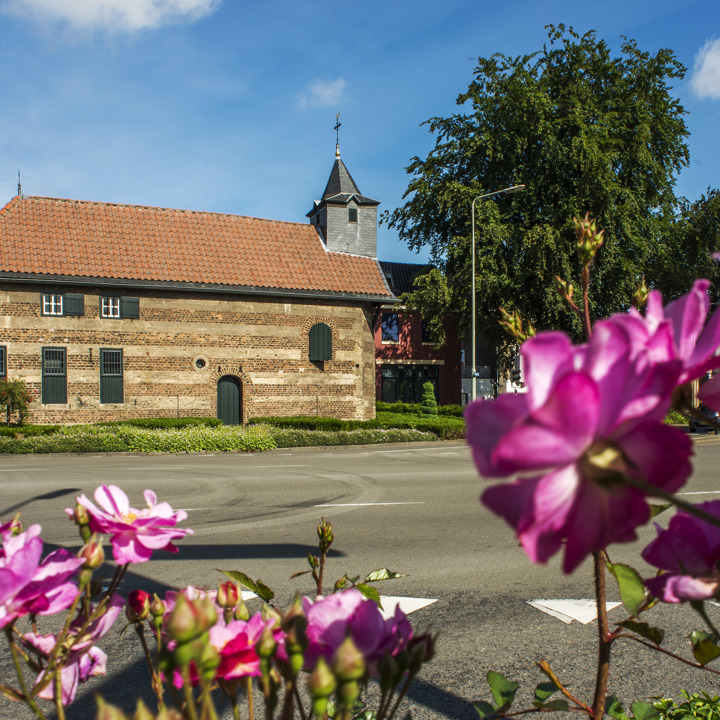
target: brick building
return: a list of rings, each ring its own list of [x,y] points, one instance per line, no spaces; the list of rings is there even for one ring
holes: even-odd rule
[[[23,378],[38,399],[31,407],[30,421],[67,423],[161,416],[216,416],[233,425],[254,416],[312,414],[361,419],[375,417],[375,353],[372,327],[381,304],[395,301],[376,259],[376,201],[361,195],[337,153],[325,193],[309,213],[310,225],[220,214],[17,195],[0,212],[0,376]]]
[[[461,353],[456,324],[446,323],[446,343],[438,348],[427,336],[422,318],[418,313],[406,311],[403,307],[396,304],[387,304],[382,307],[375,324],[376,372],[376,387],[377,399],[387,402],[420,402],[422,398],[422,385],[428,381],[434,385],[436,398],[440,404],[459,404],[461,400]],[[389,286],[396,296],[412,291],[414,278],[427,270],[427,265],[381,261],[380,263]]]

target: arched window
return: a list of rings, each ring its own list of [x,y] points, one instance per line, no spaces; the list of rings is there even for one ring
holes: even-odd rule
[[[319,362],[332,359],[332,332],[330,327],[324,323],[317,323],[310,328],[309,335],[309,360],[315,362]]]

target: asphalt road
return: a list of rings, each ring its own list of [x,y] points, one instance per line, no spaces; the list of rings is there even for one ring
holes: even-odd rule
[[[572,691],[589,700],[594,674],[596,623],[567,625],[527,604],[528,599],[583,599],[593,597],[589,562],[571,576],[562,575],[555,560],[545,567],[531,565],[504,523],[485,510],[476,499],[485,485],[474,470],[468,449],[461,443],[433,443],[385,447],[287,450],[256,454],[142,455],[1,457],[2,520],[20,510],[25,523],[40,522],[47,546],[78,546],[76,530],[62,511],[79,493],[91,494],[100,483],[121,485],[135,506],[143,504],[142,490],[150,488],[176,508],[186,508],[195,534],[181,541],[178,555],[162,554],[129,572],[121,592],[137,587],[159,592],[189,584],[214,588],[222,577],[217,569],[241,570],[275,588],[280,605],[289,602],[295,592],[312,593],[307,576],[291,581],[289,575],[306,568],[306,554],[316,549],[315,527],[322,516],[333,523],[336,538],[326,576],[332,581],[344,574],[362,574],[383,566],[408,575],[380,586],[383,594],[437,599],[435,603],[410,616],[416,629],[439,631],[438,655],[413,688],[408,706],[415,718],[470,718],[476,716],[469,700],[490,698],[483,677],[492,668],[522,683],[520,698],[528,701],[536,684],[544,679],[532,663],[545,657]],[[610,688],[626,700],[665,694],[676,696],[681,688],[720,691],[720,677],[696,672],[627,641],[616,649]],[[92,718],[91,693],[97,691],[129,709],[129,700],[144,683],[144,670],[128,636],[109,653],[109,679],[88,684],[69,717]],[[695,474],[684,491],[692,501],[720,498],[720,442],[713,437],[696,442]],[[668,631],[667,647],[685,649],[687,633],[699,624],[688,609],[660,607],[648,618]],[[612,561],[629,562],[642,569],[636,553],[655,533],[650,527],[642,529],[639,543],[612,548]],[[1,717],[26,717],[15,705],[0,704]],[[621,607],[610,614],[611,621],[623,619]],[[612,585],[609,599],[619,599]],[[720,623],[720,607],[712,611]]]

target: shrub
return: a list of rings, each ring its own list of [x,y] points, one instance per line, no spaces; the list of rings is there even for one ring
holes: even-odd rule
[[[158,429],[183,428],[197,426],[217,427],[223,425],[222,421],[216,418],[187,417],[181,418],[141,418],[99,423],[96,425],[105,427],[122,426],[130,426],[149,429]]]
[[[437,402],[435,398],[435,393],[433,384],[430,381],[423,384],[422,402],[421,413],[427,415],[437,415],[438,411]]]
[[[273,440],[279,448],[314,446],[340,446],[427,441],[434,441],[438,439],[433,433],[425,432],[410,428],[402,429],[364,429],[329,432],[318,430],[310,431],[301,429],[285,428],[273,428],[272,433]]]
[[[23,424],[28,411],[29,404],[33,402],[34,397],[27,387],[26,383],[21,379],[11,379],[5,378],[0,380],[0,407],[4,406],[6,414],[6,425],[9,426],[12,414],[17,413],[19,424]]]
[[[720,698],[716,695],[711,696],[706,692],[689,694],[685,689],[680,692],[685,699],[681,704],[671,699],[662,699],[654,704],[654,708],[658,711],[662,720],[682,720],[694,718],[702,718],[706,720],[718,720],[720,716]]]

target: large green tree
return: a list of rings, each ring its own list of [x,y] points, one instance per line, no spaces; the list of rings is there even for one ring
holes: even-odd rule
[[[683,108],[671,92],[672,81],[683,77],[685,69],[666,48],[654,54],[639,50],[635,42],[624,38],[618,54],[593,32],[580,35],[561,25],[549,28],[549,41],[539,52],[513,58],[498,54],[479,60],[468,90],[457,98],[462,111],[448,118],[433,118],[427,122],[437,144],[424,160],[415,156],[407,170],[412,177],[405,195],[406,204],[382,218],[414,249],[430,246],[432,261],[448,276],[446,288],[434,283],[446,300],[443,312],[457,312],[469,324],[471,237],[471,204],[474,197],[522,183],[526,191],[492,198],[476,204],[477,323],[489,339],[499,341],[498,308],[517,309],[539,329],[563,328],[578,336],[582,326],[554,291],[556,275],[575,282],[580,278],[572,219],[588,212],[605,231],[605,242],[594,263],[592,299],[596,317],[627,307],[660,238],[667,237],[676,205],[674,184],[677,173],[689,161]],[[409,303],[428,316],[439,312],[441,304],[426,287]]]
[[[716,304],[720,301],[720,264],[711,256],[720,250],[720,191],[709,188],[706,193],[693,203],[681,198],[675,222],[649,263],[649,275],[667,298],[672,298],[686,292],[696,278],[701,277],[712,281],[710,292],[712,302]]]

